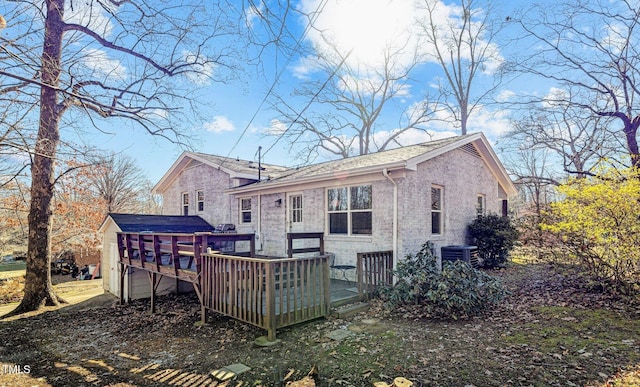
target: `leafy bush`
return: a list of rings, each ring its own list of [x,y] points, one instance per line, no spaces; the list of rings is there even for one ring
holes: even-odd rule
[[[423,306],[428,314],[436,318],[459,319],[479,314],[489,307],[498,303],[505,296],[506,291],[497,279],[481,271],[475,269],[464,261],[445,262],[441,272],[438,270],[436,258],[433,252],[433,245],[427,241],[416,255],[407,255],[403,261],[398,262],[397,270],[393,273],[398,277],[397,283],[392,287],[382,289],[381,296],[393,307],[405,304],[417,304]]]
[[[480,216],[473,221],[468,227],[468,235],[472,239],[472,243],[478,247],[478,253],[484,267],[487,268],[494,268],[502,266],[506,263],[509,253],[518,239],[519,233],[515,227],[510,222],[509,218],[491,214],[493,215]]]
[[[630,294],[640,291],[640,175],[636,169],[603,171],[599,177],[576,179],[572,179],[557,189],[564,199],[552,204],[549,219],[543,228],[559,235],[568,252],[568,258],[575,260],[600,284],[607,290]]]

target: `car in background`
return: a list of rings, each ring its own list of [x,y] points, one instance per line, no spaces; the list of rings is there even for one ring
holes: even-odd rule
[[[6,255],[0,258],[0,262],[3,263],[11,263],[15,262],[15,258],[13,255],[9,254],[10,255]]]

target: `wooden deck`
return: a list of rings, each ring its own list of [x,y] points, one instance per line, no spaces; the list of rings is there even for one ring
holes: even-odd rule
[[[306,233],[297,235],[302,239],[320,238],[318,255],[301,258],[259,258],[254,256],[254,234],[182,234],[118,233],[121,273],[125,273],[127,267],[135,267],[148,272],[152,287],[151,296],[151,310],[155,313],[155,293],[160,277],[165,276],[192,283],[202,306],[202,320],[206,320],[207,312],[216,312],[262,328],[267,331],[269,340],[275,340],[276,330],[283,327],[326,316],[330,313],[332,305],[365,299],[378,285],[391,282],[392,255],[388,252],[357,254],[358,282],[330,279],[330,257],[323,252],[322,233]],[[244,243],[247,248],[244,256],[223,254],[212,249],[228,241]],[[122,274],[120,281],[122,302],[124,279]],[[289,234],[289,246],[296,235]],[[297,252],[289,247],[289,255]]]

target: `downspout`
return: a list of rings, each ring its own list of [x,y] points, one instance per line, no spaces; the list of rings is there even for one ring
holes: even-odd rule
[[[389,180],[394,186],[393,191],[393,214],[392,223],[393,221],[392,230],[392,236],[393,242],[392,241],[393,258],[393,269],[395,270],[397,265],[398,257],[398,186],[396,182],[390,177],[389,173],[388,168],[384,168],[382,171],[383,176]]]
[[[262,206],[261,203],[262,194],[258,193],[257,204],[258,208],[257,221],[257,230],[255,239],[256,245],[256,251],[260,251],[262,250],[262,246],[261,237],[262,239],[261,230]]]

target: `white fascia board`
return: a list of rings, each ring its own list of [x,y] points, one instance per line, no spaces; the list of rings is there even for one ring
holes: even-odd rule
[[[177,175],[177,171],[182,169],[184,167],[179,167],[183,164],[186,157],[190,157],[193,158],[193,154],[189,152],[183,152],[179,157],[172,165],[169,169],[161,178],[157,184],[152,188],[151,192],[154,194],[162,194],[174,179]]]
[[[516,196],[517,194],[517,189],[513,183],[508,173],[484,135],[479,140],[474,142],[480,153],[483,159],[490,169],[509,197]]]

